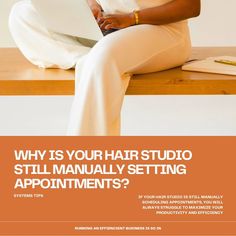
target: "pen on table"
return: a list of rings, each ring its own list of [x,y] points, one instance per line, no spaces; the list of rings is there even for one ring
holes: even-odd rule
[[[236,66],[236,61],[226,60],[215,60],[216,63],[224,64],[227,65]]]

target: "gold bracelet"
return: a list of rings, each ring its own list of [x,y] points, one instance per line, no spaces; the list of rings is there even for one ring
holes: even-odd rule
[[[138,11],[134,10],[133,12],[135,20],[135,24],[138,25],[139,23],[139,16]]]

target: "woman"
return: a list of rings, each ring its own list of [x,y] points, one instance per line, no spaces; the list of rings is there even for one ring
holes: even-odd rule
[[[135,74],[155,72],[175,67],[183,64],[189,58],[191,46],[188,27],[186,19],[198,16],[200,12],[200,0],[98,0],[88,0],[90,7],[102,30],[118,30],[102,38],[93,48],[86,47],[76,38],[58,34],[51,32],[44,27],[41,19],[29,1],[23,0],[14,6],[10,15],[9,26],[16,43],[24,55],[34,64],[45,68],[56,67],[67,69],[76,66],[76,93],[72,109],[70,122],[67,135],[120,135],[120,113],[123,100],[131,75]]]

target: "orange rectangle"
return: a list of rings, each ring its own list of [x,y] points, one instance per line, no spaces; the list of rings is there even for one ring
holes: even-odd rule
[[[0,137],[0,235],[236,235],[236,227],[235,154],[236,137]]]

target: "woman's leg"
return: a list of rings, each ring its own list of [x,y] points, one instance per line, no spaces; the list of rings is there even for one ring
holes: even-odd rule
[[[68,131],[68,135],[120,135],[120,113],[123,100],[129,81],[131,74],[140,73],[147,73],[171,68],[183,64],[188,58],[190,51],[190,43],[187,24],[183,23],[171,24],[173,25],[163,26],[141,25],[121,30],[105,37],[94,47],[82,62],[78,64],[76,69],[77,73],[77,89],[72,109],[70,122]]]
[[[26,58],[34,64],[38,66],[46,68],[53,67],[58,67],[63,69],[67,69],[73,67],[81,56],[85,55],[89,52],[90,48],[86,47],[81,44],[73,37],[63,35],[50,32],[44,25],[40,17],[34,8],[29,0],[24,0],[16,3],[13,7],[10,14],[9,21],[9,27],[12,35],[17,45],[22,52]]]

